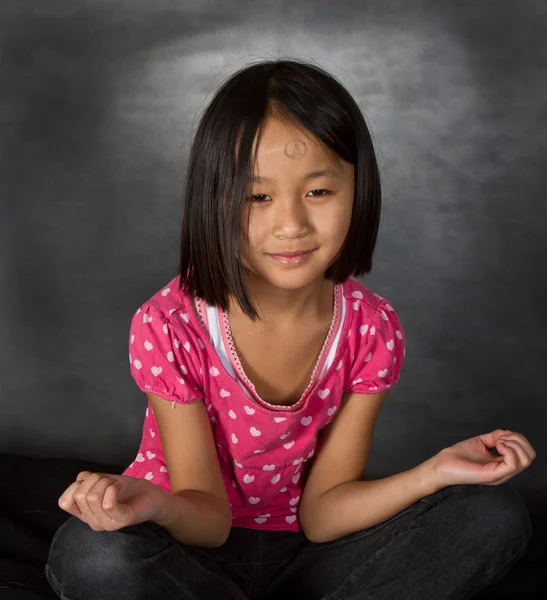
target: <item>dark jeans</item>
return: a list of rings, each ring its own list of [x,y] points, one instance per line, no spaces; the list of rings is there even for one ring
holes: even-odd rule
[[[217,600],[272,599],[325,600],[451,600],[472,598],[480,588],[501,578],[524,553],[531,535],[531,523],[526,503],[510,481],[498,486],[474,485],[450,486],[424,498],[382,523],[326,543],[312,543],[299,532],[255,530],[233,527],[226,543],[217,549],[179,544],[163,527],[150,522],[124,528],[113,532],[95,531],[75,517],[70,517],[55,534],[46,566],[47,579],[58,596],[65,600]]]

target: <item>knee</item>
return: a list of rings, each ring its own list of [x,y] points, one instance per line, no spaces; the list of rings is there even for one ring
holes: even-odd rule
[[[496,547],[498,556],[502,554],[514,558],[523,554],[530,540],[532,527],[528,507],[519,492],[510,481],[497,486],[481,485],[466,486],[469,494],[467,498],[468,516],[472,519],[473,529],[481,539],[481,545]]]
[[[68,583],[85,585],[93,583],[108,582],[123,576],[136,567],[139,561],[154,555],[168,547],[169,543],[165,538],[150,536],[146,538],[135,534],[149,532],[154,525],[149,522],[115,531],[95,531],[73,515],[57,530],[52,541],[46,568],[49,577],[53,578],[57,584],[64,585]]]

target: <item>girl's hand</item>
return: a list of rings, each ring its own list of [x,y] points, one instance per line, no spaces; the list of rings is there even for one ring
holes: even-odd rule
[[[157,518],[161,513],[167,492],[144,479],[125,476],[82,471],[78,475],[75,482],[71,484],[59,498],[58,505],[64,510],[77,517],[96,531],[113,531],[121,528]]]
[[[537,454],[528,441],[522,434],[505,430],[499,429],[492,432],[474,437],[460,442],[439,452],[434,458],[434,464],[439,483],[442,487],[459,484],[475,484],[498,485],[504,483],[530,466]],[[502,456],[494,456],[489,450],[494,447]]]

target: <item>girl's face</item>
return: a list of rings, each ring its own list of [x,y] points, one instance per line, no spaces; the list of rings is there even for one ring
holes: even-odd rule
[[[337,257],[343,245],[350,225],[354,198],[354,166],[333,155],[316,139],[285,121],[272,117],[266,121],[257,156],[256,169],[250,182],[243,217],[243,265],[253,273],[278,288],[289,289],[301,288],[321,277]],[[283,254],[306,251],[306,255],[291,258],[279,256]]]

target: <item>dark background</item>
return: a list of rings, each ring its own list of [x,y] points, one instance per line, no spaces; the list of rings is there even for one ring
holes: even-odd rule
[[[366,476],[373,479],[408,469],[458,441],[502,427],[523,433],[538,452],[534,464],[512,481],[532,500],[547,496],[545,382],[547,351],[547,134],[547,3],[532,0],[464,2],[329,1],[151,1],[3,0],[0,4],[0,451],[39,457],[68,457],[128,465],[137,452],[147,400],[129,374],[128,333],[133,311],[176,274],[180,207],[189,146],[199,117],[221,81],[251,61],[287,56],[313,60],[339,78],[357,100],[371,129],[383,178],[385,205],[373,272],[361,281],[394,304],[407,333],[407,355],[402,377],[381,410]]]

